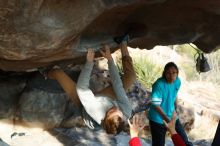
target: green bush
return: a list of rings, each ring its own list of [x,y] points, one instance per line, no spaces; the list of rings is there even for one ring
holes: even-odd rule
[[[152,85],[156,80],[157,78],[161,77],[162,73],[162,67],[159,66],[155,64],[145,56],[133,56],[133,63],[134,67],[137,77],[137,78],[145,87],[150,89]],[[117,64],[118,68],[119,68],[120,72],[122,72],[122,67],[121,62]]]
[[[195,80],[199,80],[199,75],[197,71],[196,70],[195,66],[191,65],[194,63],[183,63],[180,65],[184,72],[185,72],[186,76],[186,80],[190,81]]]
[[[183,45],[178,45],[176,48],[176,52],[182,56],[184,56],[184,55],[188,57],[189,58],[194,60],[194,57],[197,51],[193,48],[195,46],[192,47],[188,44],[181,44]]]

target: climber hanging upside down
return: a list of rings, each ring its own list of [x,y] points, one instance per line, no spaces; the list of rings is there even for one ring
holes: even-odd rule
[[[89,83],[90,77],[94,64],[94,58],[95,54],[93,49],[88,49],[87,56],[87,60],[82,70],[78,79],[77,84],[63,71],[59,69],[54,69],[48,72],[48,76],[49,78],[57,80],[67,94],[73,102],[77,103],[78,106],[82,106],[82,116],[84,121],[86,125],[93,129],[98,129],[101,127],[105,129],[108,134],[116,134],[120,132],[124,127],[125,121],[131,116],[132,112],[132,108],[130,103],[126,94],[126,90],[131,86],[136,79],[136,76],[133,67],[132,60],[129,54],[127,47],[127,41],[122,41],[121,45],[122,61],[123,69],[124,73],[121,80],[119,73],[111,55],[110,49],[108,45],[103,45],[101,53],[108,61],[108,66],[111,79],[112,83],[113,84],[94,94],[89,87]]]

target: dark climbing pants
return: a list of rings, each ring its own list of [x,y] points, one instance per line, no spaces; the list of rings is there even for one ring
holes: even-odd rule
[[[157,122],[150,121],[150,127],[152,139],[152,146],[164,146],[165,144],[165,137],[167,129],[163,124],[155,123]]]

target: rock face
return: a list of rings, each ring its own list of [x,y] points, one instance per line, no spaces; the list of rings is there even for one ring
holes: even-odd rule
[[[205,52],[210,52],[216,49],[220,42],[219,38],[220,30],[219,23],[220,19],[220,2],[215,0],[206,1],[204,0],[196,0],[192,1],[188,0],[183,1],[167,0],[119,0],[115,1],[105,0],[64,0],[60,1],[40,0],[31,1],[25,0],[9,0],[5,1],[0,1],[0,68],[6,71],[24,71],[41,66],[46,66],[52,63],[53,64],[71,59],[76,64],[83,61],[82,57],[86,48],[91,47],[97,49],[101,43],[108,43],[115,47],[116,45],[112,39],[116,36],[120,36],[128,32],[131,37],[130,46],[150,49],[156,45],[165,45],[178,44],[192,42]]]

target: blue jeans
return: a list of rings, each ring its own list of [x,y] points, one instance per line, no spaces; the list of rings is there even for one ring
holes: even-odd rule
[[[187,136],[182,125],[183,124],[181,124],[179,119],[177,119],[176,122],[175,126],[176,132],[180,135],[184,142],[185,142],[186,146],[193,146],[192,142],[189,141]]]
[[[165,144],[165,137],[167,129],[164,124],[160,124],[152,121],[150,121],[150,127],[152,138],[152,146],[164,146]],[[185,142],[186,146],[193,146],[193,144],[189,141],[187,136],[178,118],[176,121],[176,130],[179,135],[180,135],[184,142]]]

